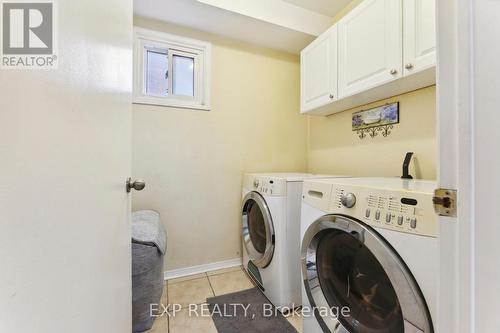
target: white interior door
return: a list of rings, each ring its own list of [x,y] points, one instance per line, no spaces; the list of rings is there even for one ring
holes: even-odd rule
[[[57,19],[59,50],[59,67],[52,70],[0,70],[0,255],[0,332],[32,333],[37,332],[70,332],[74,333],[105,332],[122,333],[131,332],[131,279],[129,199],[125,189],[125,180],[130,174],[132,57],[132,0],[86,0],[82,1],[58,1]]]
[[[500,2],[483,0],[473,2],[462,0],[439,0],[437,4],[438,26],[438,95],[439,181],[441,188],[458,188],[458,218],[440,217],[440,274],[438,332],[478,333],[499,331],[498,301],[500,297],[498,255],[500,228],[498,221],[498,190],[500,186],[500,157],[497,146],[500,141],[500,119],[498,115],[500,74],[500,46],[497,38],[500,34],[500,21],[498,17]]]
[[[407,75],[418,72],[427,68],[435,66],[436,62],[436,0],[403,0],[403,42],[404,74]]]
[[[339,76],[338,80],[339,98],[343,98],[380,85],[398,78],[402,76],[402,13],[401,0],[365,0],[338,22]]]

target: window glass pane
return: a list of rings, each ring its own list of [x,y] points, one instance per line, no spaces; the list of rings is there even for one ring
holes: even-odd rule
[[[147,61],[146,84],[146,93],[149,95],[163,96],[167,96],[168,92],[168,78],[167,74],[168,70],[168,57],[166,52],[164,53],[152,51],[147,51]]]
[[[173,95],[190,96],[194,96],[194,58],[175,55],[173,57]]]

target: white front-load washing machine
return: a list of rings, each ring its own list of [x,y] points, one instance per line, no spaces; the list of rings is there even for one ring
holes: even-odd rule
[[[351,178],[341,179],[304,181],[301,216],[301,246],[302,285],[304,312],[304,333],[335,332],[364,333],[432,333],[436,318],[438,259],[437,218],[434,212],[432,197],[437,183],[430,181],[405,180],[393,178]]]
[[[301,306],[300,242],[300,215],[303,180],[324,177],[336,177],[323,175],[272,173],[270,174],[244,174],[242,197],[243,197],[242,214],[243,265],[250,277],[263,292],[266,297],[280,310],[288,310]]]

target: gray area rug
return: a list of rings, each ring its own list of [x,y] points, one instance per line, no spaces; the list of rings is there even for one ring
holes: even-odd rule
[[[219,296],[207,299],[208,307],[212,314],[212,318],[219,333],[267,333],[271,332],[278,333],[298,333],[295,329],[280,312],[275,310],[274,307],[270,310],[270,303],[257,287],[250,289],[230,294]],[[271,311],[274,315],[268,316]]]

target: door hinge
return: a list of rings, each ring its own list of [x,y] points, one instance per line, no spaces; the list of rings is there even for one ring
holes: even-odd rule
[[[433,201],[435,213],[441,216],[456,217],[457,215],[457,190],[447,189],[435,189],[434,194]]]

